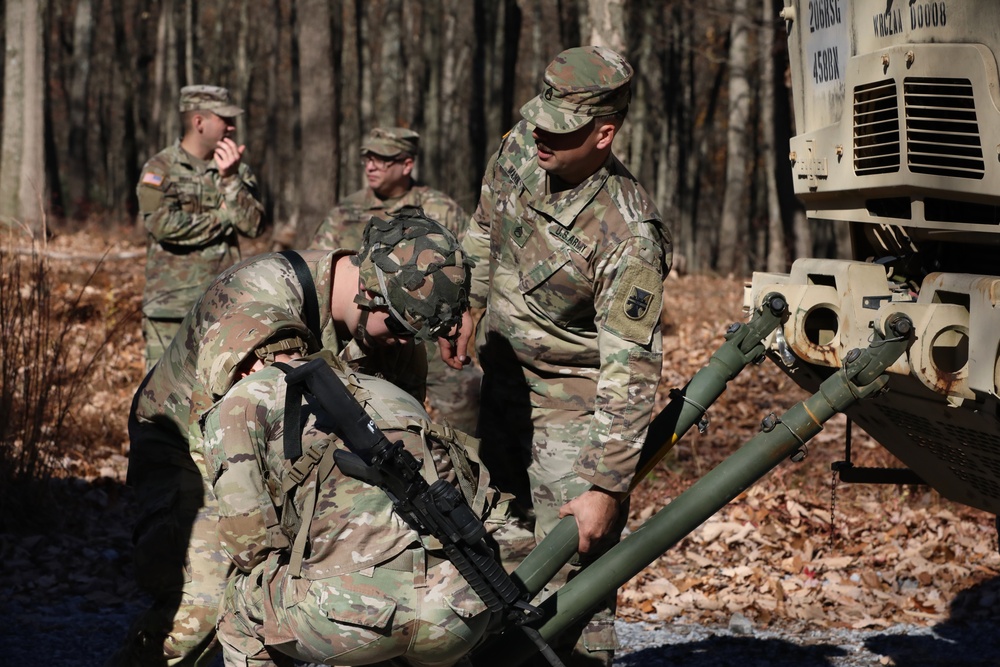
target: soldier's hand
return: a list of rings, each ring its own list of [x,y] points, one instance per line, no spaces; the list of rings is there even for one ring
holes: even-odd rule
[[[467,310],[463,314],[456,343],[446,338],[439,338],[438,342],[442,360],[452,368],[459,370],[471,362],[471,358],[467,355],[469,342],[473,331],[473,322],[470,314]]]
[[[220,174],[224,178],[237,174],[243,153],[245,149],[245,145],[237,145],[231,138],[225,137],[217,143],[214,153],[214,158]]]
[[[579,541],[577,550],[581,553],[587,553],[604,537],[611,531],[617,518],[619,509],[619,501],[615,495],[596,488],[586,492],[562,506],[559,513],[560,519],[571,514],[575,517],[578,529]]]

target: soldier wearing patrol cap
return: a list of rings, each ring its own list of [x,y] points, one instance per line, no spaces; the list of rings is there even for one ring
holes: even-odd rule
[[[467,217],[457,203],[443,193],[418,183],[413,176],[416,160],[420,151],[420,135],[415,131],[400,127],[375,127],[361,143],[361,159],[368,185],[336,203],[317,230],[310,245],[311,249],[328,249],[338,247],[356,248],[360,244],[362,231],[369,218],[374,215],[384,218],[405,206],[419,206],[428,214],[458,236],[467,222]]]
[[[146,280],[143,297],[143,331],[146,342],[146,365],[148,370],[156,363],[175,334],[186,312],[215,276],[240,259],[238,233],[252,238],[261,234],[263,211],[256,180],[250,168],[242,160],[246,148],[234,142],[234,119],[244,111],[232,103],[228,89],[214,86],[196,85],[181,88],[179,110],[182,116],[183,137],[144,164],[137,188],[140,217],[148,233]]]
[[[468,216],[457,203],[443,193],[416,182],[412,174],[420,148],[420,135],[415,131],[400,127],[375,127],[364,139],[361,146],[361,156],[368,185],[338,202],[318,228],[309,247],[313,249],[356,248],[360,244],[362,228],[373,215],[385,219],[406,206],[420,206],[430,218],[439,222],[459,237],[468,221]],[[470,365],[458,371],[445,365],[436,349],[428,352],[427,391],[431,405],[451,424],[465,432],[474,433],[478,417],[481,376],[479,369]]]
[[[605,47],[587,46],[564,50],[545,69],[542,92],[521,108],[523,119],[505,137],[487,167],[478,206],[462,245],[474,262],[471,306],[487,308],[477,330],[477,350],[484,372],[479,430],[484,460],[501,490],[515,493],[534,535],[525,535],[528,546],[548,533],[561,516],[574,514],[579,528],[579,550],[585,559],[599,553],[617,539],[628,512],[619,506],[632,478],[651,415],[662,363],[660,323],[664,280],[671,260],[671,238],[650,197],[612,152],[612,144],[623,123],[630,99],[633,68],[622,56]],[[570,656],[567,646],[555,647],[567,664],[610,664],[615,646],[613,601],[590,621]],[[465,321],[455,350],[445,358],[454,366],[464,361],[470,323]],[[508,558],[517,561],[516,542],[508,535]]]

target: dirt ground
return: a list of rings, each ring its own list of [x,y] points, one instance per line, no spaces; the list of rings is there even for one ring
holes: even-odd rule
[[[726,626],[738,613],[759,629],[791,624],[807,628],[883,629],[901,623],[929,626],[947,621],[955,612],[974,617],[993,614],[996,594],[971,596],[967,593],[985,587],[994,591],[1000,569],[994,516],[948,501],[922,487],[881,487],[837,485],[830,472],[830,463],[843,457],[846,420],[837,418],[810,445],[810,453],[802,463],[785,462],[640,573],[619,592],[619,617],[650,624],[703,623]],[[74,326],[81,341],[99,340],[113,327],[119,327],[90,377],[73,418],[74,440],[62,444],[52,493],[60,510],[36,530],[0,533],[0,582],[8,605],[41,597],[73,596],[101,608],[130,604],[138,597],[131,580],[129,541],[131,522],[130,491],[124,486],[128,449],[126,419],[131,396],[143,373],[142,342],[139,326],[143,260],[141,239],[126,229],[114,242],[106,235],[89,232],[56,235],[45,249],[67,299],[79,295]],[[711,422],[705,435],[692,430],[634,493],[628,529],[636,528],[758,431],[761,418],[770,412],[780,414],[805,396],[773,363],[744,370],[710,411]],[[742,280],[704,276],[675,276],[668,279],[664,319],[664,371],[656,407],[663,408],[669,388],[682,387],[720,345],[727,325],[742,320]],[[894,465],[891,455],[855,427],[853,448],[857,465]]]

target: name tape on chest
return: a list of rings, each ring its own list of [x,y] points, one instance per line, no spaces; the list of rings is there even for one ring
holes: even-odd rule
[[[523,187],[523,183],[517,171],[511,163],[501,169],[507,177],[515,186],[519,188]]]
[[[568,246],[571,250],[584,257],[588,257],[592,250],[591,246],[562,226],[557,224],[551,224],[549,227],[549,233],[558,239]]]

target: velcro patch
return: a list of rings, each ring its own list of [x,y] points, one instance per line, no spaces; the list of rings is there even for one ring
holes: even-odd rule
[[[162,175],[151,172],[145,172],[141,179],[141,184],[148,185],[155,187],[159,187],[162,185],[164,178]]]
[[[661,275],[644,262],[631,257],[626,257],[622,268],[614,283],[615,294],[604,324],[605,329],[623,339],[642,345],[647,345],[650,341],[654,330],[659,321],[662,307],[663,280]]]

